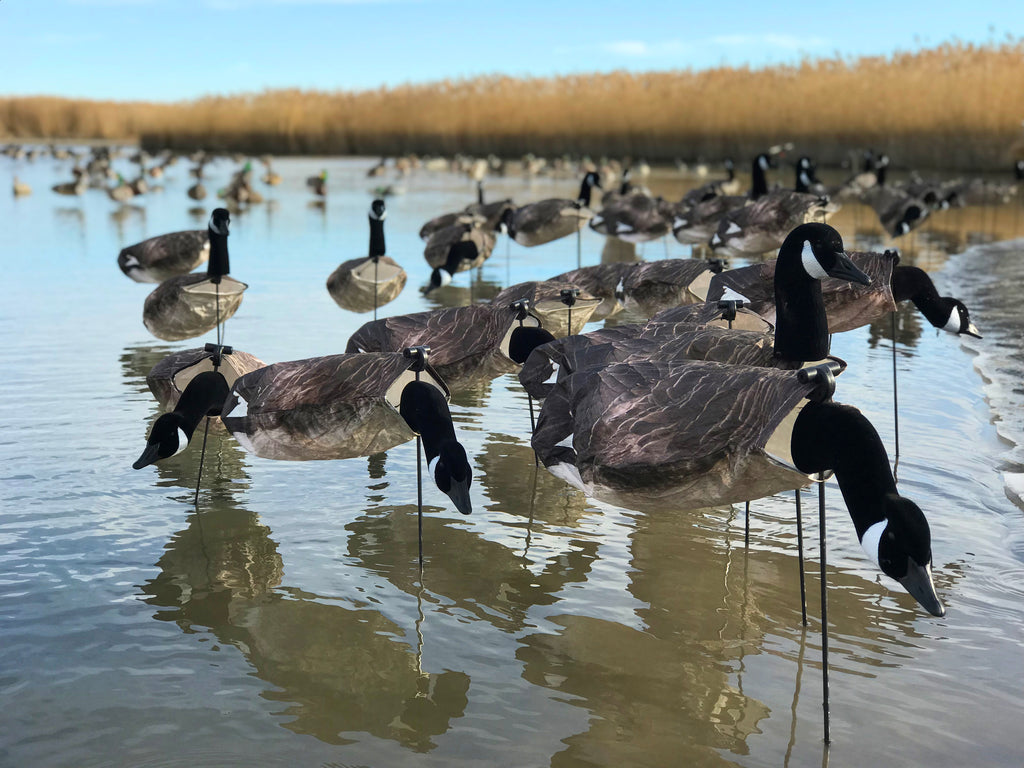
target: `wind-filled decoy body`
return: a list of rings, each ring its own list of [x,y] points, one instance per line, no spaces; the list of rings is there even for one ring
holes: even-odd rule
[[[190,273],[194,269],[208,260],[210,252],[208,231],[204,229],[174,232],[149,238],[133,245],[123,248],[118,255],[118,265],[123,273],[136,282],[149,283],[160,283],[169,278]]]
[[[518,244],[529,247],[541,245],[577,232],[593,217],[594,213],[590,208],[592,187],[601,187],[597,173],[589,172],[583,178],[578,198],[574,200],[555,198],[543,200],[505,211],[502,220],[508,235]]]
[[[368,256],[346,261],[339,265],[327,279],[327,289],[333,300],[344,309],[356,312],[369,312],[393,300],[401,293],[407,281],[407,274],[401,266],[386,254],[384,227],[386,213],[384,201],[378,198],[372,202],[368,217],[370,232]]]

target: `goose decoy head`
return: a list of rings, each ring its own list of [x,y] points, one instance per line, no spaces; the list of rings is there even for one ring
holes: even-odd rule
[[[450,498],[459,512],[465,515],[471,514],[472,508],[469,490],[471,483],[471,469],[466,452],[462,445],[454,440],[448,440],[441,444],[439,454],[429,463],[429,471],[438,488]]]
[[[787,254],[795,255],[799,253],[802,272],[809,278],[818,280],[829,277],[866,285],[870,284],[870,278],[855,265],[849,257],[845,255],[843,242],[839,232],[827,224],[813,222],[798,226],[788,235],[780,250],[778,268],[786,269],[784,261]]]
[[[554,336],[544,328],[533,326],[520,326],[514,330],[509,340],[508,353],[511,360],[520,365],[524,364],[533,350],[542,345],[555,340]]]
[[[772,157],[766,153],[761,153],[756,157],[754,162],[761,171],[766,171],[770,168],[776,167],[776,164]]]
[[[930,529],[924,514],[914,502],[895,493],[888,493],[883,498],[883,511],[886,519],[876,523],[866,530],[861,538],[863,548],[885,574],[896,580],[931,614],[938,617],[945,616],[945,609],[936,592],[932,577],[932,556],[930,542]]]
[[[908,233],[916,224],[924,219],[927,215],[925,210],[920,206],[914,204],[907,206],[900,220],[895,226],[893,232],[893,236],[898,236]]]
[[[514,220],[515,209],[511,207],[504,210],[496,227],[496,230],[513,238],[515,237]]]
[[[189,437],[184,430],[186,420],[177,412],[172,412],[161,415],[154,424],[151,430],[146,447],[139,459],[132,464],[133,468],[137,470],[183,451],[188,444]]]
[[[1019,181],[1024,180],[1024,160],[1017,160],[1015,164],[1014,169],[1015,179]]]
[[[371,204],[369,214],[370,218],[379,221],[383,221],[386,217],[386,211],[384,199],[374,199]]]
[[[423,293],[429,293],[434,290],[449,285],[452,281],[452,274],[443,267],[437,267],[432,270],[428,285],[423,288]]]
[[[939,304],[943,307],[949,309],[948,319],[941,329],[957,335],[967,335],[977,338],[982,338],[977,328],[971,320],[967,307],[960,300],[950,297],[940,297]]]
[[[208,226],[208,230],[213,234],[218,235],[225,236],[229,235],[230,214],[228,210],[224,208],[218,208],[213,210]]]

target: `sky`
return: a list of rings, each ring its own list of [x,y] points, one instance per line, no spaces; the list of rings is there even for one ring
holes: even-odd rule
[[[867,0],[839,3],[770,0],[735,2],[527,0],[157,0],[0,0],[0,95],[42,94],[95,99],[168,101],[277,88],[357,90],[500,73],[519,77],[621,70],[641,71],[793,63],[804,57],[882,55],[934,46],[954,39],[977,43],[1024,35],[1024,3],[990,0],[952,3]]]

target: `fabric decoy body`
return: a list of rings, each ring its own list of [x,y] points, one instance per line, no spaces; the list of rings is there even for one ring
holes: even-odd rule
[[[346,353],[395,352],[409,347],[429,346],[431,366],[453,390],[462,389],[518,370],[533,347],[551,340],[553,336],[541,327],[540,321],[523,302],[515,302],[515,306],[480,304],[441,309],[380,319],[366,323],[351,336],[346,347]]]
[[[124,274],[136,282],[149,283],[159,283],[172,277],[187,274],[200,265],[208,260],[210,251],[208,230],[189,230],[160,235],[123,248],[118,255],[118,266]]]
[[[162,359],[150,370],[146,377],[147,385],[162,409],[174,409],[182,393],[194,377],[203,372],[215,370],[214,358],[217,353],[206,348],[195,348],[175,352]],[[216,368],[225,379],[229,388],[238,377],[263,367],[267,363],[246,352],[235,349],[226,354],[221,354],[219,364]]]
[[[208,229],[210,256],[206,274],[196,273],[169,278],[163,282],[146,298],[143,311],[143,321],[148,330],[159,338],[173,341],[195,337],[207,332],[233,315],[240,305],[246,284],[231,278],[227,245],[229,215],[227,209],[219,208],[213,211]]]
[[[662,237],[670,232],[673,215],[673,206],[660,197],[654,197],[638,192],[633,192],[621,196],[614,200],[604,203],[601,208],[588,222],[589,227],[600,234],[634,243],[643,243]]]
[[[343,354],[272,364],[237,378],[225,403],[222,418],[226,427],[246,450],[262,458],[297,461],[340,459],[370,455],[422,436],[432,478],[465,515],[471,511],[469,496],[471,472],[464,448],[457,442],[448,405],[449,391],[443,379],[429,363],[422,363],[405,351],[390,353]]]
[[[774,278],[775,299],[782,308],[774,333],[757,325],[754,330],[741,330],[748,316],[739,314],[735,306],[706,303],[703,313],[691,312],[689,317],[675,310],[673,321],[660,320],[641,325],[617,327],[555,341],[536,349],[520,372],[520,382],[533,397],[544,399],[552,384],[589,365],[647,359],[662,361],[709,360],[735,364],[791,369],[828,359],[830,337],[819,283],[826,275],[842,281],[867,283],[869,278],[844,255],[841,235],[827,224],[805,224],[793,230],[782,245]],[[837,361],[839,371],[846,365]]]
[[[458,223],[439,230],[431,235],[425,246],[424,257],[432,271],[426,291],[448,285],[455,274],[481,266],[492,253],[496,240],[495,232],[486,230],[474,224]]]
[[[327,289],[333,300],[342,308],[350,311],[362,313],[371,311],[395,299],[402,291],[407,281],[407,274],[401,266],[386,254],[384,227],[386,212],[384,201],[376,198],[372,203],[368,214],[370,234],[368,256],[342,262],[327,279]]]
[[[516,243],[528,247],[538,246],[577,233],[595,214],[590,208],[592,190],[595,186],[600,188],[599,176],[594,172],[587,172],[582,181],[579,195],[576,200],[553,198],[543,200],[505,211],[502,220],[506,232]]]
[[[510,286],[499,292],[491,301],[490,305],[509,307],[520,301],[526,301],[532,314],[540,320],[541,326],[556,338],[579,333],[601,303],[601,299],[590,294],[572,282],[553,280],[525,282]]]

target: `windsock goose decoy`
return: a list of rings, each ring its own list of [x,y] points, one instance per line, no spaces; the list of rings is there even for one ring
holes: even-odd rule
[[[136,282],[151,283],[159,283],[172,277],[187,274],[209,259],[210,249],[208,230],[189,230],[159,235],[145,240],[122,249],[118,256],[118,265],[123,273]]]
[[[146,298],[143,310],[143,321],[149,331],[159,338],[172,341],[195,337],[207,332],[233,315],[240,305],[246,284],[231,278],[227,244],[229,221],[229,212],[219,207],[213,211],[208,228],[210,254],[207,272],[183,275],[166,279]]]
[[[457,439],[448,405],[449,389],[428,361],[404,351],[393,353],[343,354],[272,364],[239,377],[232,386],[221,416],[226,427],[246,450],[263,458],[295,461],[341,459],[381,452],[421,434],[431,476],[464,515],[471,512],[470,496],[471,471],[466,452]]]
[[[739,502],[806,485],[820,472],[835,472],[862,545],[884,572],[899,581],[929,613],[940,616],[945,612],[932,584],[930,534],[926,518],[915,504],[897,493],[886,452],[873,426],[857,409],[822,398],[819,388],[824,372],[790,371],[697,361],[672,362],[642,361],[583,369],[557,384],[543,404],[531,445],[550,471],[589,495],[631,509],[663,512]]]
[[[589,220],[589,227],[597,233],[634,243],[641,243],[657,239],[666,235],[670,231],[673,218],[673,206],[660,197],[653,197],[637,192],[618,197],[615,201],[604,202],[600,211]]]
[[[137,470],[183,451],[187,446],[202,419],[209,416],[219,416],[229,392],[227,382],[222,374],[212,370],[202,372],[192,378],[180,396],[171,412],[163,414],[155,421],[150,431],[145,450],[132,467]]]
[[[571,282],[553,280],[520,283],[504,289],[491,299],[490,305],[508,307],[520,301],[526,301],[532,314],[540,320],[541,326],[556,338],[580,332],[602,301]]]
[[[346,261],[339,265],[327,279],[327,290],[336,303],[344,309],[356,312],[369,312],[393,300],[402,292],[407,280],[407,274],[399,264],[386,255],[386,245],[384,233],[384,221],[386,217],[385,203],[381,198],[372,202],[368,216],[370,229],[369,250],[367,256]]]
[[[238,377],[263,367],[267,363],[246,352],[228,347],[222,348],[219,352],[216,348],[210,349],[204,347],[184,350],[172,353],[161,360],[150,370],[146,377],[147,385],[161,407],[165,409],[173,409],[187,386],[197,375],[206,371],[218,370],[230,388]],[[216,357],[218,364],[213,365]]]
[[[426,291],[449,285],[454,274],[481,266],[492,253],[496,240],[495,233],[472,224],[455,224],[437,231],[431,235],[425,246],[424,257],[432,271]]]
[[[898,266],[899,256],[895,250],[883,253],[849,252],[849,257],[856,267],[868,275],[871,284],[863,286],[827,279],[822,281],[821,288],[830,331],[836,333],[860,327],[896,309],[896,302],[911,299],[933,326],[953,333],[978,336],[978,330],[971,321],[968,309],[958,298],[940,296],[929,276],[919,268]],[[774,274],[777,262],[773,260],[725,271],[713,277],[708,293],[708,302],[716,303],[728,292],[742,296],[747,307],[771,322],[775,322]]]
[[[518,244],[529,247],[538,246],[569,235],[578,232],[594,214],[590,209],[591,191],[594,186],[601,187],[596,173],[588,172],[583,178],[578,198],[574,200],[550,198],[505,211],[502,221],[509,236]]]

